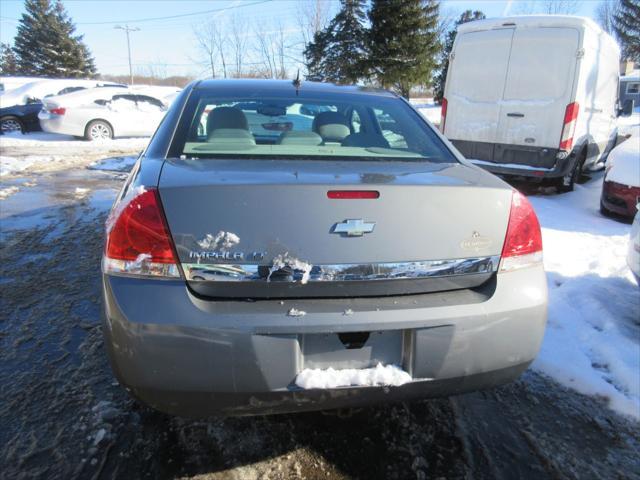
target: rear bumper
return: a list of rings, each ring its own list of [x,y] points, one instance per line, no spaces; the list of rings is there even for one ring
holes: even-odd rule
[[[501,175],[534,177],[541,178],[555,178],[564,176],[572,168],[574,158],[570,155],[562,159],[557,158],[560,149],[555,148],[537,147],[459,140],[451,140],[455,147],[470,161],[493,173]]]
[[[640,187],[632,187],[604,180],[601,198],[601,202],[605,209],[609,211],[629,218],[633,218],[637,211],[637,205],[640,199]]]
[[[65,117],[58,115],[52,115],[47,112],[43,112],[41,111],[38,116],[40,127],[44,132],[79,136],[80,135],[84,135],[84,132],[80,133],[74,131],[70,131],[68,127],[65,122]]]
[[[173,414],[197,417],[212,415],[241,415],[325,409],[421,397],[448,395],[497,385],[515,379],[537,355],[546,322],[547,293],[546,280],[542,266],[502,274],[481,292],[464,291],[405,296],[352,299],[318,299],[250,302],[236,301],[209,301],[196,298],[183,282],[134,279],[111,276],[104,276],[105,317],[104,322],[105,341],[115,375],[134,396],[153,407]],[[294,383],[297,373],[314,361],[330,365],[335,361],[344,363],[345,355],[358,368],[363,361],[393,360],[410,373],[414,380],[400,387],[364,387],[323,390],[300,390]],[[387,343],[369,343],[357,350],[335,350],[337,332],[364,332],[390,339]],[[291,317],[286,314],[291,307],[308,312],[302,317]],[[309,353],[309,344],[315,344],[313,355]],[[353,310],[353,314],[345,315],[346,308]]]

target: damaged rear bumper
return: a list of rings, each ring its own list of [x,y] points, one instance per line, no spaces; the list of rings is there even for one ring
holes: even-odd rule
[[[105,339],[114,372],[120,382],[137,398],[159,410],[183,416],[240,415],[326,409],[414,398],[447,395],[498,385],[516,378],[536,356],[544,333],[547,302],[546,280],[542,266],[497,275],[482,288],[416,295],[345,299],[319,299],[243,301],[213,301],[199,298],[181,281],[164,281],[104,276],[105,317],[104,322]],[[413,381],[398,387],[351,387],[321,390],[303,390],[295,385],[296,375],[305,368],[365,368],[378,362],[397,364],[410,374]],[[357,348],[345,348],[344,333],[367,332],[366,341]],[[305,312],[303,316],[286,315],[292,309]]]

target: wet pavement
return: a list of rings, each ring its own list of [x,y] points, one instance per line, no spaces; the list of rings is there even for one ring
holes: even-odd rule
[[[515,478],[640,478],[640,427],[608,410],[604,399],[581,396],[530,370],[516,382],[493,390],[453,397],[371,407],[349,412],[327,412],[193,421],[159,414],[133,401],[115,380],[109,368],[100,331],[101,297],[99,266],[105,215],[124,178],[122,173],[78,170],[11,180],[21,190],[0,203],[0,433],[0,478],[203,478],[218,479],[299,478],[362,479]]]

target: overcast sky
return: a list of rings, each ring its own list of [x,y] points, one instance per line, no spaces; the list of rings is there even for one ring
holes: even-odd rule
[[[195,1],[144,0],[140,1],[110,0],[95,1],[87,0],[65,0],[64,4],[77,26],[77,32],[83,35],[95,58],[99,73],[122,74],[128,73],[125,31],[114,29],[115,25],[128,23],[131,27],[137,27],[141,30],[131,33],[132,54],[135,72],[144,74],[153,69],[159,74],[205,76],[208,72],[206,65],[198,64],[202,59],[198,52],[194,39],[194,28],[211,19],[217,19],[221,25],[227,25],[233,16],[239,17],[253,28],[261,28],[274,31],[279,21],[286,33],[290,56],[299,58],[301,50],[298,19],[301,3],[296,0],[223,0]],[[523,1],[464,1],[450,0],[442,2],[440,10],[451,15],[456,15],[467,9],[479,9],[489,17],[498,17],[510,14],[521,13]],[[0,41],[9,43],[13,42],[19,18],[24,11],[23,0],[1,0],[0,5]],[[578,2],[576,14],[593,17],[598,0]],[[337,1],[327,0],[334,12],[338,5]],[[296,58],[288,58],[288,65],[293,68]]]

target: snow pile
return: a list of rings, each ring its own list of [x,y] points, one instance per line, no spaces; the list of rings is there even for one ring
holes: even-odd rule
[[[90,191],[90,189],[89,188],[77,187],[76,188],[74,192],[74,196],[79,199],[81,199],[85,197]]]
[[[0,176],[6,176],[21,172],[29,168],[36,162],[36,158],[32,157],[20,158],[5,156],[1,155],[0,158]]]
[[[640,136],[640,106],[636,106],[630,116],[621,116],[617,118],[618,134],[622,136],[632,136],[630,135]]]
[[[294,317],[302,317],[306,315],[306,311],[297,309],[293,307],[289,309],[287,313],[287,316]]]
[[[93,170],[113,171],[120,172],[129,172],[133,167],[138,158],[134,156],[122,156],[118,157],[112,157],[98,160],[90,164],[87,168]]]
[[[238,244],[240,242],[240,238],[235,234],[231,232],[219,231],[216,235],[208,234],[201,240],[197,242],[201,248],[207,250],[220,251],[224,252]]]
[[[312,265],[289,255],[286,251],[285,254],[281,254],[275,257],[274,257],[272,266],[267,277],[267,281],[269,281],[273,273],[284,268],[288,267],[295,271],[302,272],[301,284],[306,284],[310,277],[310,273],[312,269]]]
[[[3,200],[16,193],[19,191],[19,187],[13,186],[8,187],[3,189],[0,189],[0,200]]]
[[[549,285],[549,313],[548,324],[540,354],[534,363],[533,368],[582,393],[606,398],[611,408],[636,418],[640,418],[640,296],[637,285],[625,262],[630,226],[601,216],[598,210],[603,175],[597,175],[598,180],[593,180],[583,186],[577,185],[575,192],[545,197],[529,196],[539,217],[542,228],[544,251],[544,263]]]
[[[47,172],[86,167],[100,159],[108,157],[135,155],[145,148],[148,142],[148,138],[128,138],[111,140],[100,142],[90,142],[72,139],[74,137],[39,132],[24,135],[12,133],[0,136],[0,175],[5,176],[12,176],[21,175],[27,172]]]
[[[610,153],[607,160],[608,165],[607,169],[606,180],[621,184],[640,187],[640,135],[634,135],[613,149]]]
[[[298,374],[295,381],[296,385],[304,389],[325,389],[341,387],[358,386],[399,386],[412,381],[411,375],[394,365],[383,365],[379,362],[375,368],[357,369],[346,369],[334,370],[333,368],[323,369],[305,369]]]

